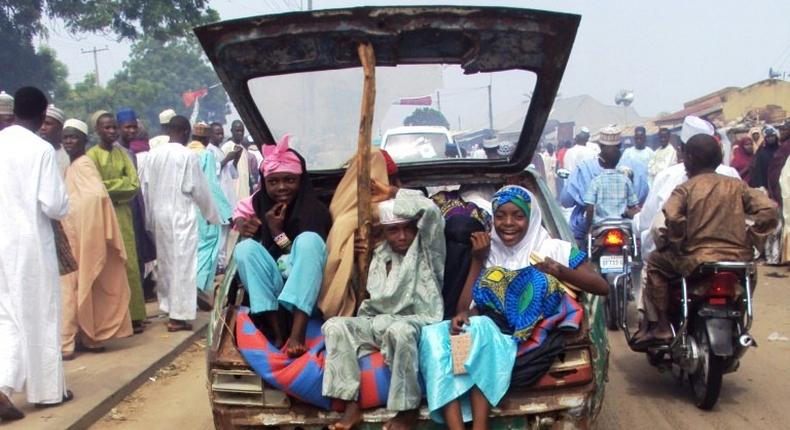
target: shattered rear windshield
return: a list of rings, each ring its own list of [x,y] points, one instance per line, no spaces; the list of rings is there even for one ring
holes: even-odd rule
[[[536,81],[535,73],[520,70],[464,75],[460,65],[402,65],[395,67],[376,67],[376,100],[372,134],[373,145],[386,148],[399,164],[426,164],[452,158],[478,159],[482,162],[492,158],[507,158],[515,148]],[[363,83],[363,73],[361,67],[254,78],[248,81],[248,88],[257,107],[276,139],[286,133],[292,134],[291,146],[305,156],[310,171],[329,170],[343,167],[356,151]]]

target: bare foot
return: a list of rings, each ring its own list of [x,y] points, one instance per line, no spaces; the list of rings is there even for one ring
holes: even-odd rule
[[[396,415],[383,426],[383,430],[408,430],[412,428],[417,421],[420,412],[416,409],[412,410],[404,411],[399,411]]]
[[[6,422],[11,421],[23,419],[25,415],[18,409],[17,409],[6,395],[0,392],[0,421]]]
[[[303,339],[298,339],[292,335],[285,343],[284,347],[288,356],[291,358],[296,358],[302,355],[307,352],[307,348],[305,344]]]
[[[344,414],[341,420],[329,426],[329,430],[351,430],[357,425],[362,422],[362,414],[358,403],[354,402],[347,402]]]

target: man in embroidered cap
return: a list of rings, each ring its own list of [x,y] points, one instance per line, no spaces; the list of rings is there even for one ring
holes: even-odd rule
[[[199,157],[186,148],[191,132],[189,121],[184,116],[175,116],[169,121],[170,142],[156,146],[149,153],[145,164],[141,166],[140,177],[146,209],[146,227],[155,237],[157,252],[158,274],[157,291],[161,311],[169,314],[168,331],[192,330],[190,322],[196,318],[199,224],[198,210],[208,223],[217,225],[221,222],[212,198],[206,178],[201,170]]]
[[[170,141],[168,127],[171,119],[177,115],[173,109],[168,108],[161,112],[158,116],[160,127],[160,134],[154,137],[149,140],[149,144],[150,150],[161,144],[166,143]]]
[[[66,171],[65,184],[70,202],[70,209],[63,221],[63,226],[70,243],[76,251],[75,258],[78,264],[78,271],[61,276],[62,298],[62,324],[61,335],[63,360],[74,359],[75,351],[98,352],[103,351],[102,342],[112,338],[127,337],[133,334],[129,309],[130,291],[125,267],[126,253],[119,224],[109,194],[105,188],[100,174],[92,160],[85,155],[88,136],[88,126],[78,119],[69,119],[64,122],[62,146],[72,160]]]
[[[197,122],[193,128],[192,136],[193,141],[186,147],[199,156],[199,166],[205,178],[220,220],[222,225],[211,225],[203,217],[201,213],[197,211],[198,222],[197,275],[198,303],[201,309],[208,310],[214,305],[214,280],[220,253],[222,227],[228,225],[232,214],[232,208],[224,195],[220,186],[220,179],[221,169],[213,151],[206,149],[209,145],[209,126],[203,122]]]
[[[677,163],[677,155],[674,146],[670,144],[670,138],[671,136],[668,129],[663,128],[659,130],[659,146],[654,152],[648,164],[649,184],[652,184],[655,178],[660,172]]]
[[[14,120],[13,106],[14,102],[14,98],[8,94],[4,91],[0,91],[0,131],[7,127],[13,124]]]
[[[379,215],[385,241],[374,250],[367,281],[368,298],[362,302],[356,317],[335,317],[328,320],[322,327],[326,345],[326,354],[322,392],[324,396],[344,400],[346,404],[344,416],[332,428],[349,430],[361,422],[361,413],[358,401],[360,378],[359,358],[379,349],[391,371],[390,387],[387,399],[387,409],[398,413],[385,427],[410,428],[415,423],[422,398],[419,370],[418,344],[421,328],[425,325],[440,321],[443,317],[442,292],[446,251],[444,232],[444,219],[439,208],[419,191],[400,189],[373,181],[373,201],[379,201]]]
[[[620,219],[624,217],[632,217],[638,209],[638,199],[632,182],[623,170],[618,170],[617,166],[620,158],[621,145],[620,141],[621,133],[619,128],[611,126],[600,130],[597,142],[601,148],[598,162],[604,171],[594,178],[585,192],[584,199],[586,206],[586,214],[588,231],[593,225],[608,219]]]
[[[38,132],[39,136],[50,143],[56,151],[56,157],[62,178],[65,173],[65,171],[69,164],[69,156],[61,146],[61,135],[63,127],[64,118],[64,114],[62,110],[50,104],[47,109],[46,117],[44,122]]]
[[[139,262],[134,213],[135,199],[141,190],[136,168],[127,151],[118,142],[118,130],[115,116],[108,112],[98,114],[94,128],[99,138],[98,144],[89,149],[86,154],[95,164],[101,176],[106,189],[113,203],[123,240],[126,253],[126,269],[131,296],[129,304],[132,322],[135,333],[140,333],[144,330],[143,321],[147,318],[142,285],[141,266]]]
[[[277,145],[264,145],[265,159],[261,166],[263,177],[263,187],[250,197],[239,202],[233,214],[234,222],[242,237],[253,238],[240,241],[235,247],[234,256],[240,277],[250,297],[250,315],[258,328],[267,328],[266,336],[278,348],[284,348],[289,357],[298,357],[306,352],[305,332],[309,316],[313,314],[321,285],[326,256],[326,240],[331,224],[331,216],[325,205],[321,203],[312,188],[304,159],[295,151],[289,148],[290,135],[284,135]],[[281,308],[292,314],[292,325],[278,318],[278,312]]]
[[[560,203],[567,208],[573,208],[570,220],[570,225],[578,244],[585,244],[589,227],[588,216],[588,205],[589,199],[588,192],[594,179],[604,173],[604,168],[597,158],[582,161],[572,173],[566,182],[565,186],[560,194]],[[606,158],[610,158],[604,162],[608,165],[614,162],[618,170],[623,171],[629,170],[632,175],[631,182],[639,203],[643,202],[648,193],[647,174],[642,166],[630,160],[620,160],[620,131],[618,127],[611,126],[602,129],[596,142],[599,147],[598,153],[606,152]],[[607,193],[605,189],[594,191],[597,192]],[[610,206],[611,210],[620,204]]]
[[[674,190],[663,208],[666,228],[657,240],[657,250],[647,258],[646,272],[645,297],[657,314],[655,320],[650,319],[651,327],[644,336],[636,337],[633,345],[634,349],[643,350],[650,346],[671,341],[673,334],[667,312],[671,292],[669,281],[680,276],[687,277],[693,273],[699,265],[708,262],[733,261],[751,261],[753,257],[753,239],[763,237],[776,229],[778,217],[776,206],[763,192],[749,187],[740,179],[717,174],[715,170],[722,162],[721,146],[711,135],[698,134],[688,139],[685,149],[684,162],[689,179]],[[747,217],[754,223],[747,227]]]
[[[3,209],[4,221],[0,226],[0,317],[0,421],[20,419],[24,416],[9,400],[13,392],[26,392],[28,402],[53,405],[72,399],[64,384],[64,374],[60,352],[60,298],[58,262],[51,220],[61,220],[68,212],[68,198],[58,171],[52,146],[35,134],[45,119],[47,106],[46,96],[38,88],[24,87],[15,92],[14,108],[15,124],[0,131],[0,144],[5,150],[0,152],[0,205]]]

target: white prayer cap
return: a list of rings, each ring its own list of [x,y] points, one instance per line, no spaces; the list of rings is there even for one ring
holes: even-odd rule
[[[712,124],[696,116],[686,116],[684,120],[680,134],[680,139],[684,144],[688,142],[689,139],[698,134],[705,134],[710,136],[714,136],[714,128]]]
[[[4,91],[0,91],[0,114],[8,115],[12,115],[13,113],[14,102],[14,98],[10,95]]]
[[[580,128],[580,133],[585,133],[589,135],[590,133],[590,129],[584,126]]]
[[[621,136],[621,130],[618,126],[610,125],[599,130],[597,141],[598,144],[608,146],[612,146],[619,145]]]
[[[395,206],[395,199],[391,199],[379,203],[378,207],[379,209],[380,224],[385,225],[399,224],[412,221],[411,219],[405,218],[400,217],[396,215],[394,210]]]
[[[86,123],[78,119],[71,118],[65,121],[63,128],[72,128],[77,130],[81,132],[87,136],[88,134],[88,127]]]
[[[164,125],[169,124],[173,117],[177,116],[176,112],[172,109],[166,109],[159,114],[159,121],[160,125]]]
[[[46,116],[55,120],[63,124],[65,117],[64,111],[56,107],[52,104],[49,104],[46,112]]]
[[[498,148],[499,146],[499,142],[497,138],[492,138],[490,139],[484,139],[483,142],[483,148],[491,149]]]

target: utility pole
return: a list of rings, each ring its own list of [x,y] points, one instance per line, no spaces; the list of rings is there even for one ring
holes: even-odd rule
[[[103,47],[105,48],[97,49],[94,45],[93,49],[87,50],[82,50],[81,48],[81,53],[84,54],[92,53],[93,55],[95,71],[96,83],[97,86],[102,86],[100,85],[99,70],[97,56],[97,52],[105,51],[109,50],[107,46]]]
[[[441,107],[440,92],[438,89],[436,93],[437,99],[437,109],[441,114]]]
[[[489,121],[489,126],[492,131],[494,128],[493,120],[492,103],[492,75],[489,75],[490,79],[490,81],[488,87],[487,86],[488,92],[488,101]]]
[[[313,0],[307,0],[307,10],[309,11],[313,10]]]

